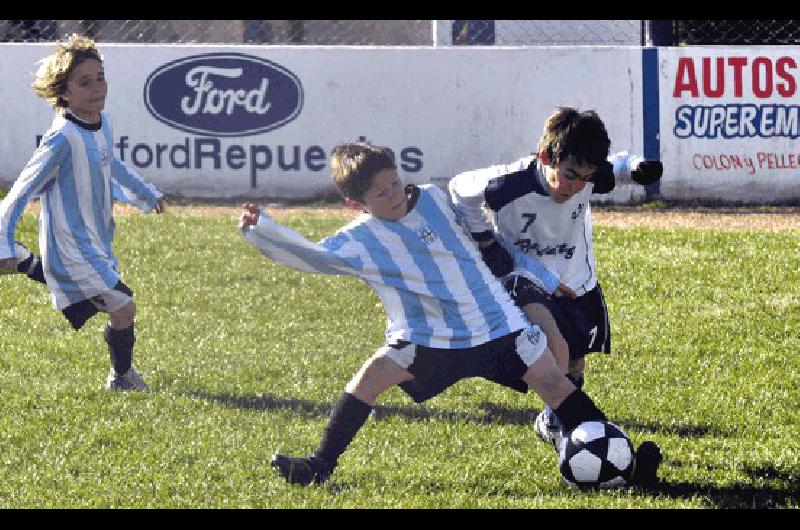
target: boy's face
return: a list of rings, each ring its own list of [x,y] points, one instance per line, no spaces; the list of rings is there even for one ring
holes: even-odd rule
[[[557,203],[561,203],[565,202],[581,191],[597,169],[595,165],[585,163],[579,164],[571,157],[564,160],[559,163],[553,163],[549,161],[545,152],[540,153],[540,159],[544,165],[544,174],[550,189],[550,195],[553,201]]]
[[[394,221],[401,219],[407,214],[408,202],[404,184],[399,177],[396,169],[386,169],[376,173],[371,186],[364,195],[363,202],[348,199],[348,204],[357,209],[365,209],[378,219]]]
[[[67,86],[63,98],[67,101],[69,109],[79,118],[90,123],[97,123],[100,117],[100,113],[104,108],[107,91],[107,85],[104,74],[102,63],[93,59],[87,59],[74,68],[67,78]]]

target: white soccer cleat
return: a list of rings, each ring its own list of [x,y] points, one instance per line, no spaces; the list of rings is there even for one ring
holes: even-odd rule
[[[19,264],[29,259],[33,253],[26,247],[15,240],[14,247],[15,255],[14,260],[14,264],[12,268],[0,267],[0,275],[13,274],[20,274],[28,272],[31,268],[35,266],[39,256],[34,256],[34,260],[30,264],[25,271],[16,270]]]
[[[109,390],[134,391],[145,391],[149,390],[149,386],[144,382],[140,374],[132,367],[123,375],[118,375],[112,367],[110,370],[106,383],[106,388]]]
[[[535,431],[541,440],[552,445],[558,453],[563,437],[560,421],[548,406],[535,418],[534,427]]]

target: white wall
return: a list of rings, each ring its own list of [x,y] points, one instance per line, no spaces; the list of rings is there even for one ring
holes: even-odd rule
[[[390,147],[401,160],[401,174],[410,182],[443,184],[456,172],[514,160],[531,152],[539,139],[544,120],[556,106],[565,105],[595,109],[605,121],[615,150],[642,151],[641,52],[638,47],[515,48],[507,47],[462,48],[261,46],[231,45],[105,45],[101,45],[109,87],[106,109],[111,113],[116,141],[126,136],[125,161],[132,165],[132,149],[137,150],[140,173],[168,193],[191,197],[309,198],[332,192],[327,158],[335,144],[364,136],[373,143]],[[259,57],[280,65],[301,80],[304,104],[297,117],[281,127],[257,135],[217,138],[184,132],[157,120],[145,106],[144,87],[150,74],[172,60],[215,52],[232,52]],[[29,89],[36,61],[51,52],[53,44],[0,44],[0,184],[10,185],[33,152],[36,136],[45,132],[52,118],[52,110]],[[178,169],[169,155],[182,164],[186,141],[192,151],[196,140],[217,141],[222,151],[221,168],[214,168],[209,158]],[[301,160],[298,167],[278,168],[278,152],[293,153],[297,148],[303,158],[311,152],[311,165]],[[274,155],[270,168],[256,170],[247,155],[267,149]],[[245,153],[244,168],[231,168],[224,155],[231,148],[235,154]],[[617,200],[627,200],[640,190],[628,185],[613,194]],[[155,162],[157,151],[161,151],[161,168]],[[146,165],[148,151],[155,159]],[[257,187],[250,187],[254,175]]]
[[[727,201],[762,202],[800,199],[800,105],[800,53],[796,47],[726,47],[668,48],[659,50],[661,155],[667,170],[661,186],[662,193],[666,198],[685,199],[715,199]],[[717,124],[709,128],[708,123]]]

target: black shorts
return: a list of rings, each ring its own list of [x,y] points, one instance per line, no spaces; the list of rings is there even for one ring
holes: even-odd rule
[[[564,296],[558,297],[548,294],[539,286],[524,276],[515,275],[505,279],[504,284],[518,307],[523,308],[530,303],[539,303],[546,307],[552,315],[561,333],[568,345],[570,359],[579,359],[592,352],[611,353],[611,337],[608,312],[604,297],[599,284],[593,289],[585,294],[574,299]]]
[[[529,367],[517,352],[518,344],[524,341],[522,333],[530,333],[530,330],[521,330],[475,347],[462,349],[443,349],[414,345],[404,342],[389,347],[397,349],[411,347],[415,349],[414,360],[406,369],[414,375],[414,379],[400,384],[400,388],[410,396],[416,404],[436,396],[460,380],[473,377],[480,377],[523,393],[527,392],[529,386],[521,379]],[[537,337],[533,340],[544,340],[544,335]],[[537,329],[532,334],[539,333]]]
[[[91,299],[86,299],[79,302],[74,303],[62,310],[62,313],[72,326],[74,330],[78,330],[82,328],[85,323],[93,316],[99,312],[98,301]],[[114,290],[119,291],[133,298],[133,291],[125,284],[120,279],[114,287]]]

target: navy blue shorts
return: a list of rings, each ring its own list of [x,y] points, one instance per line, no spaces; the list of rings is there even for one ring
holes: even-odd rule
[[[80,330],[88,320],[100,311],[97,302],[91,299],[86,299],[79,302],[73,303],[62,310],[62,313],[72,326],[74,330]],[[114,287],[114,290],[119,291],[130,297],[133,297],[133,291],[125,284],[120,279]]]
[[[411,397],[416,404],[436,396],[460,380],[473,377],[480,377],[523,393],[527,392],[528,386],[522,379],[528,367],[517,352],[517,339],[524,331],[519,331],[475,347],[462,349],[440,349],[416,345],[414,359],[407,369],[415,378],[398,386]],[[402,342],[388,347],[399,349],[408,347],[410,343]]]
[[[530,303],[540,303],[550,311],[569,348],[570,359],[579,359],[592,352],[611,353],[611,337],[608,311],[602,291],[599,285],[587,293],[574,299],[565,296],[559,297],[548,294],[539,286],[523,276],[515,275],[504,280],[504,284],[518,307],[523,308]]]

